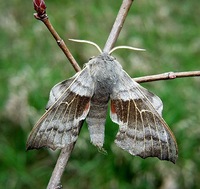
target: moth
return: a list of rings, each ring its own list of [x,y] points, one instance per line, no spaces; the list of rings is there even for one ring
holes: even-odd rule
[[[48,147],[54,150],[62,148],[76,141],[83,123],[86,119],[90,136],[91,143],[99,148],[103,148],[105,124],[108,107],[110,103],[110,114],[111,120],[119,125],[119,129],[115,141],[116,145],[134,156],[139,156],[143,158],[152,157],[157,157],[162,160],[168,160],[175,163],[178,156],[177,144],[174,135],[162,117],[163,104],[159,97],[147,90],[137,83],[125,72],[120,64],[110,53],[102,52],[99,56],[90,59],[82,70],[69,79],[61,82],[57,84],[51,89],[47,105],[45,114],[41,117],[32,130],[27,141],[27,150]]]

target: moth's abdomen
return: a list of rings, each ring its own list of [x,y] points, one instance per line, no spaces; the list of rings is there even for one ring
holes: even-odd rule
[[[86,123],[87,122],[90,135],[90,137],[92,144],[100,148],[104,147],[103,146],[104,140],[104,136],[105,124],[107,112],[109,97],[108,95],[103,95],[103,96],[99,93],[95,93],[91,100],[90,110],[88,115],[86,119]]]

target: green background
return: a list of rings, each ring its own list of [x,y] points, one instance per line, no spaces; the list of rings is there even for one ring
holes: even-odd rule
[[[59,48],[43,23],[33,18],[34,11],[31,1],[9,0],[0,2],[0,188],[13,189],[25,189],[46,188],[60,151],[53,152],[46,149],[36,150],[25,152],[25,146],[27,137],[35,123],[44,112],[44,108],[47,102],[50,89],[58,82],[72,76],[75,72]],[[167,81],[158,81],[142,85],[158,95],[163,100],[164,106],[163,116],[176,136],[179,149],[179,157],[175,165],[166,161],[161,161],[156,158],[143,159],[135,157],[120,149],[113,142],[118,128],[107,116],[105,143],[104,147],[107,151],[107,155],[100,153],[90,142],[87,125],[84,125],[62,179],[63,188],[73,189],[77,188],[84,189],[136,189],[180,189],[199,188],[200,166],[200,78],[184,78]],[[200,65],[200,28],[199,19],[200,11],[199,0],[183,1],[161,1],[139,0],[134,2],[129,13],[122,31],[116,45],[128,45],[147,49],[146,52],[137,52],[126,50],[120,50],[113,53],[126,71],[133,77],[162,73],[172,71],[187,71],[198,70]],[[81,67],[92,56],[98,55],[98,51],[93,46],[69,42],[67,38],[85,39],[93,41],[103,48],[122,1],[112,0],[108,1],[98,0],[61,0],[57,1],[51,0],[46,0],[47,12],[50,19],[57,31],[64,40]]]

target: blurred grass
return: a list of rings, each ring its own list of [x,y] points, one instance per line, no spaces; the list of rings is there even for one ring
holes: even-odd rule
[[[9,0],[11,1],[0,1],[0,100],[0,188],[17,189],[32,188],[42,188],[46,187],[59,152],[44,150],[25,152],[26,139],[34,124],[44,111],[50,89],[56,83],[73,75],[75,73],[43,24],[33,18],[32,1]],[[125,189],[129,188],[146,189],[158,188],[163,189],[191,189],[199,188],[200,168],[200,109],[200,78],[186,78],[170,81],[161,81],[142,85],[161,97],[165,106],[163,116],[172,129],[177,139],[179,150],[179,156],[176,166],[169,162],[160,161],[156,158],[149,158],[145,160],[138,157],[133,157],[115,146],[113,142],[118,127],[107,118],[105,145],[108,155],[103,155],[94,147],[90,143],[86,124],[83,128],[62,180],[64,188],[99,189]],[[118,41],[116,45],[129,45],[148,49],[146,52],[133,52],[126,50],[117,51],[114,54],[121,63],[126,71],[133,77],[154,74],[171,71],[182,71],[199,70],[200,60],[200,33],[199,18],[200,8],[198,0],[184,1],[155,1],[143,0],[134,2]],[[120,5],[121,1],[109,0],[111,1],[89,0],[59,1],[47,0],[49,18],[59,33],[64,39],[81,66],[92,56],[98,54],[95,48],[84,44],[78,44],[66,41],[69,38],[87,39],[95,42],[103,48]]]

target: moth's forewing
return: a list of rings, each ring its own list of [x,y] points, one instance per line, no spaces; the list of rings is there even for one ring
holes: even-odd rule
[[[127,73],[123,71],[121,75],[120,79],[114,87],[111,96],[111,119],[115,122],[119,124],[119,130],[116,137],[115,143],[121,148],[129,152],[130,154],[142,157],[142,158],[151,157],[157,157],[162,160],[169,160],[175,163],[178,155],[177,143],[173,134],[168,126],[161,116],[162,108],[162,103],[160,99],[155,95],[145,90],[140,85],[133,81]]]
[[[82,125],[82,122],[86,117],[89,111],[90,105],[90,101],[94,91],[94,84],[92,79],[90,76],[89,71],[86,67],[73,79],[59,84],[52,89],[48,106],[49,109],[47,111],[40,119],[36,124],[31,132],[27,142],[27,149],[31,149],[44,147],[48,147],[54,150],[58,148],[62,148],[71,143],[77,141],[78,134]],[[62,93],[60,97],[58,97],[58,93],[55,91],[62,87]],[[50,104],[52,106],[49,108]]]
[[[68,79],[61,82],[60,82],[54,86],[51,90],[49,95],[49,99],[47,104],[46,106],[46,110],[48,110],[61,96],[68,88],[70,85],[74,80],[80,73],[76,73],[78,74],[74,75],[74,77]]]
[[[162,118],[163,104],[160,98],[151,92],[149,91],[145,88],[133,81],[136,84],[137,88],[140,92],[141,93],[147,98],[146,101],[150,102],[150,103],[153,107],[159,114]]]
[[[91,60],[83,70],[70,79],[62,82],[53,87],[50,93],[50,98],[47,107],[47,112],[41,118],[32,130],[27,142],[27,149],[39,148],[44,147],[49,147],[53,149],[62,148],[71,143],[76,141],[84,119],[87,117],[87,121],[90,134],[91,142],[96,146],[102,149],[104,141],[104,131],[106,115],[109,98],[111,99],[111,119],[115,122],[119,124],[119,130],[116,137],[115,143],[121,148],[133,155],[139,156],[143,158],[150,157],[157,157],[162,160],[169,160],[175,163],[178,151],[175,137],[165,122],[162,117],[162,102],[159,97],[150,92],[132,80],[128,74],[124,71],[121,66],[114,58],[104,52],[96,58]]]

